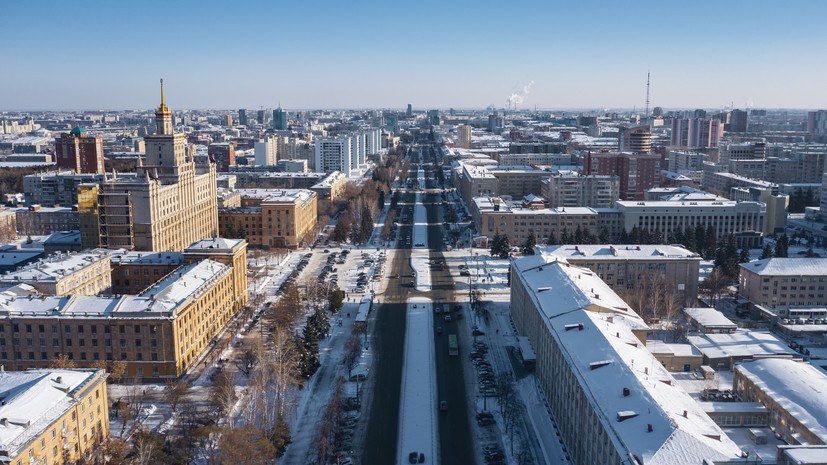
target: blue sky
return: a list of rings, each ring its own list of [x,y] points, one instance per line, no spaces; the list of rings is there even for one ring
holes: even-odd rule
[[[558,108],[627,108],[644,106],[646,71],[652,71],[651,106],[719,108],[730,104],[760,108],[827,108],[827,52],[824,22],[827,1],[707,1],[679,2],[591,1],[430,1],[394,2],[360,1],[225,2],[209,1],[78,1],[17,1],[4,4],[0,16],[0,43],[4,44],[0,77],[0,110],[149,108],[157,104],[158,78],[164,77],[171,108],[250,108],[282,106],[286,108],[365,108],[370,107],[459,108],[502,107],[510,94],[533,81],[521,107]]]

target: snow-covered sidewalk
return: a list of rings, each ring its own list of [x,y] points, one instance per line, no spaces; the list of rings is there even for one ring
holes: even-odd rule
[[[397,448],[397,464],[407,464],[410,452],[424,453],[426,463],[437,463],[438,438],[437,433],[436,381],[432,313],[432,304],[428,298],[410,298],[407,309],[405,342],[400,401],[400,415]]]

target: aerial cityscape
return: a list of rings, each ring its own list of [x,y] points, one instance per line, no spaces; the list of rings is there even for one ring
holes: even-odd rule
[[[713,3],[686,5],[609,3],[484,5],[463,2],[410,4],[217,2],[45,3],[41,8],[21,2],[4,6],[0,27],[7,44],[0,90],[0,465],[450,464],[489,465],[827,465],[827,97],[818,78],[827,75],[822,19],[827,4]]]

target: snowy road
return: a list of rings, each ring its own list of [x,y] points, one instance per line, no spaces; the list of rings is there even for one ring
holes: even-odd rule
[[[436,378],[434,362],[434,352],[432,306],[429,299],[423,297],[410,299],[407,309],[406,331],[400,402],[400,421],[397,454],[397,465],[408,463],[410,452],[424,453],[425,463],[436,463],[438,447],[437,432]]]

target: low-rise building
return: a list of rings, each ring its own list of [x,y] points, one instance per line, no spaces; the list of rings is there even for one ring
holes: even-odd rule
[[[823,307],[827,306],[827,298],[825,298],[825,281],[827,281],[827,260],[816,258],[767,258],[740,265],[739,280],[739,295],[747,299],[754,304],[762,306],[776,312],[778,316],[787,317],[791,308]]]
[[[243,237],[252,245],[264,247],[298,248],[302,242],[311,242],[317,219],[317,202],[318,194],[312,191],[303,189],[241,189],[241,207],[219,209],[219,225],[222,237]]]
[[[107,251],[97,249],[82,253],[59,253],[40,260],[15,271],[10,272],[0,276],[0,286],[11,286],[22,283],[30,285],[45,295],[57,296],[70,295],[90,296],[111,293],[110,264],[110,257]]]
[[[16,213],[16,224],[18,235],[49,235],[55,232],[80,229],[78,206],[68,207],[43,207],[39,205],[33,205],[26,208],[21,208],[15,209]]]
[[[0,293],[0,361],[7,369],[16,370],[47,367],[62,355],[82,367],[121,365],[125,379],[139,382],[173,380],[190,369],[247,301],[246,260],[246,241],[219,238],[204,240],[190,246],[183,255],[184,263],[159,279],[147,273],[153,281],[148,288],[136,295],[102,296],[23,296],[7,291]],[[129,274],[113,274],[118,279],[143,279],[144,271],[156,266],[133,259],[133,263],[121,263],[115,270],[120,271],[129,270]]]
[[[557,245],[536,248],[538,252],[550,261],[555,258],[565,259],[571,264],[588,268],[594,272],[609,286],[618,293],[634,289],[651,289],[652,283],[665,281],[674,283],[676,289],[681,295],[681,301],[689,305],[697,300],[699,267],[701,259],[699,255],[679,246],[661,245]]]
[[[827,444],[827,405],[824,401],[823,393],[827,391],[827,374],[809,364],[786,359],[762,359],[735,365],[733,381],[733,390],[746,402],[759,402],[772,412],[770,416],[770,426],[786,443],[794,445],[820,445]]]
[[[585,233],[597,235],[597,212],[590,208],[543,208],[541,198],[539,204],[532,202],[528,203],[524,202],[508,203],[497,197],[474,197],[471,212],[479,233],[492,238],[496,234],[507,235],[511,244],[520,244],[533,234],[538,243],[543,243],[548,237],[553,236],[555,241],[559,241],[564,234],[573,234],[578,228]]]
[[[646,340],[646,347],[668,372],[693,372],[699,369],[703,361],[703,357],[701,353],[690,344],[667,343],[660,340]]]
[[[738,327],[734,322],[725,317],[723,313],[713,308],[697,308],[684,308],[683,312],[689,324],[693,326],[699,331],[703,333],[730,333],[736,331]]]
[[[644,346],[648,327],[636,313],[590,270],[561,261],[549,262],[542,256],[535,255],[511,261],[511,312],[517,331],[529,339],[536,355],[537,377],[551,410],[558,421],[557,426],[573,464],[629,464],[633,463],[697,465],[740,461],[741,450],[709,417]]]
[[[33,369],[22,372],[0,372],[0,391],[3,401],[0,407],[0,462],[11,465],[75,463],[93,457],[109,433],[109,418],[105,371],[98,369]]]
[[[331,201],[335,201],[340,197],[344,190],[347,180],[343,172],[334,171],[317,183],[310,187],[311,190],[317,193],[319,199],[328,199]]]
[[[721,333],[691,334],[687,338],[689,343],[702,353],[704,358],[704,364],[718,370],[731,370],[734,364],[742,361],[765,358],[797,358],[801,356],[794,351],[783,341],[769,332],[745,329],[739,329],[733,332]]]
[[[762,240],[766,210],[766,206],[759,202],[714,201],[710,202],[660,201],[616,201],[616,208],[622,213],[624,230],[629,233],[635,226],[652,234],[658,231],[666,237],[673,233],[700,225],[705,228],[712,226],[719,238],[733,233],[741,248],[745,246],[752,248],[760,247]]]

